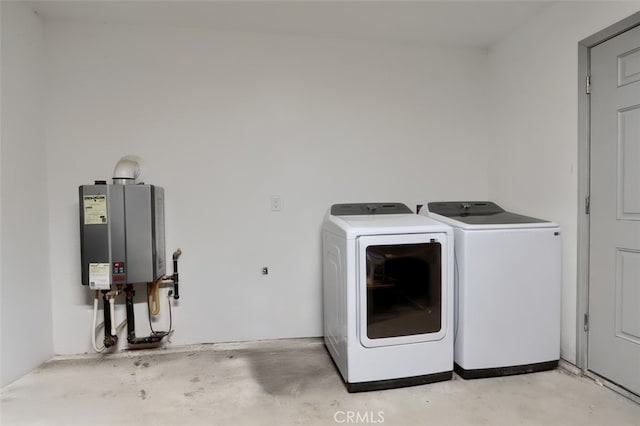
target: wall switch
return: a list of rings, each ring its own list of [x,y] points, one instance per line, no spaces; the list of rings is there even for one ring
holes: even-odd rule
[[[282,206],[281,205],[281,201],[280,196],[271,196],[271,211],[280,211]]]

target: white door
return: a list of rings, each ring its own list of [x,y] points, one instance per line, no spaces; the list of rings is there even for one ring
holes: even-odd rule
[[[591,181],[589,300],[588,369],[634,393],[640,394],[640,27],[636,27],[591,49]]]

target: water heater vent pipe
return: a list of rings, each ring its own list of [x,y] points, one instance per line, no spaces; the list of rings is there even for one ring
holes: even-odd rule
[[[113,174],[113,184],[135,184],[140,177],[141,173],[141,160],[138,156],[128,155],[121,158],[115,166]]]

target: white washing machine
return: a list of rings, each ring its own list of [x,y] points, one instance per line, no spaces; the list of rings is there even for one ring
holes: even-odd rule
[[[453,369],[453,232],[450,227],[429,218],[415,214],[403,204],[396,203],[334,204],[325,216],[322,234],[323,254],[324,339],[327,348],[343,378],[349,392],[383,389],[421,384],[451,379]]]
[[[470,202],[432,202],[421,213],[453,227],[455,238],[456,298],[456,318],[454,351],[455,371],[465,379],[525,373],[555,368],[558,364],[560,347],[561,265],[561,239],[559,226],[555,223],[508,212],[491,202]]]

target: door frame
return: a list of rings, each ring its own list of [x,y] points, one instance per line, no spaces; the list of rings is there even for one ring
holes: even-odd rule
[[[590,98],[587,92],[587,79],[590,74],[591,54],[592,48],[633,28],[640,25],[640,11],[578,42],[578,92],[579,96],[578,109],[578,213],[577,304],[576,355],[576,364],[584,374],[603,380],[588,371],[588,333],[585,326],[585,319],[588,311],[589,277],[589,262],[590,218],[587,212],[590,192]],[[604,383],[632,399],[637,400],[632,394],[612,384]]]

